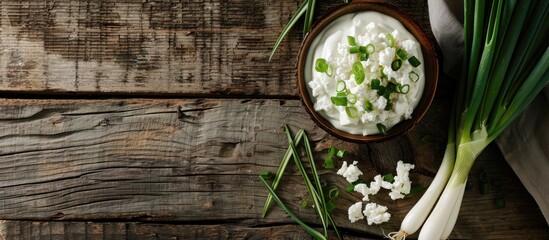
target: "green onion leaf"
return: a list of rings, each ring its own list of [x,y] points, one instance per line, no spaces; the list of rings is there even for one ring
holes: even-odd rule
[[[331,97],[331,102],[336,106],[347,106],[347,97]]]
[[[393,61],[391,65],[391,69],[394,71],[396,71],[400,69],[402,65],[402,61],[401,59],[397,59]]]
[[[273,177],[273,173],[269,171],[263,170],[265,171],[261,171],[260,174],[260,176],[267,180],[272,178]]]
[[[371,100],[365,99],[364,105],[364,109],[366,112],[370,112],[373,111],[373,104],[369,101]]]
[[[269,61],[271,60],[280,44],[282,43],[282,41],[285,37],[290,31],[291,29],[299,19],[306,11],[306,9],[308,1],[304,1],[298,8],[286,25],[284,27],[282,31],[278,37],[272,50],[269,57]]]
[[[408,61],[413,67],[417,67],[422,63],[414,56],[413,56],[409,58]]]
[[[345,110],[348,117],[353,118],[357,118],[358,116],[358,111],[356,107],[352,107],[353,106],[349,107],[346,107]]]
[[[377,123],[379,124],[376,124],[376,126],[381,134],[384,135],[388,134],[387,133],[387,131],[386,126],[381,123]]]
[[[408,58],[407,52],[404,50],[399,48],[399,49],[396,50],[396,54],[400,59],[405,60]]]
[[[355,37],[351,36],[347,36],[347,39],[349,46],[357,46],[356,40]]]
[[[381,81],[377,79],[372,79],[371,84],[371,89],[376,90],[378,90],[379,89],[381,85]]]

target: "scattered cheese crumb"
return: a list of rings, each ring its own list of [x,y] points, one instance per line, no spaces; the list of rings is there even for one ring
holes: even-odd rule
[[[362,210],[362,202],[357,202],[349,207],[348,212],[348,216],[351,223],[353,223],[359,220],[364,218],[364,216]]]
[[[400,199],[404,198],[405,194],[409,194],[411,189],[411,182],[409,178],[409,171],[415,167],[415,165],[407,163],[403,163],[403,161],[398,161],[397,166],[397,174],[394,178],[394,182],[392,183],[391,192],[389,195],[390,196],[392,200]]]
[[[381,224],[381,223],[389,221],[391,214],[387,212],[388,208],[386,206],[375,204],[377,203],[368,203],[365,207],[364,211],[363,212],[364,216],[366,216],[368,224],[368,225],[377,224]]]
[[[346,180],[350,183],[356,182],[358,180],[359,176],[363,174],[358,168],[356,165],[358,164],[358,161],[354,161],[353,164],[349,165],[348,166],[346,161],[344,161],[342,167],[338,170],[337,174],[341,175],[346,178]]]
[[[364,196],[362,200],[365,201],[369,201],[368,195],[371,194],[370,191],[370,190],[366,184],[362,183],[359,183],[361,184],[357,184],[354,188],[354,191],[361,193]]]

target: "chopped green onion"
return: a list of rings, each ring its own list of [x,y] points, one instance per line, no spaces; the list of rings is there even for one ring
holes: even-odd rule
[[[351,46],[355,46],[357,45],[355,37],[351,36],[347,36],[347,40],[349,45]]]
[[[361,53],[360,56],[360,61],[367,61],[369,56],[367,53]]]
[[[367,53],[367,49],[366,46],[361,46],[359,47],[360,53]]]
[[[397,59],[393,61],[391,65],[391,69],[394,71],[396,71],[400,69],[402,65],[402,61],[401,59]]]
[[[329,65],[328,64],[326,59],[322,58],[318,58],[315,63],[315,70],[322,73],[327,71]]]
[[[373,44],[369,44],[367,45],[366,46],[366,53],[371,54],[375,51],[375,48]]]
[[[302,209],[303,208],[306,208],[308,203],[307,200],[303,200],[301,204]]]
[[[347,97],[331,97],[331,102],[336,106],[347,106]]]
[[[384,181],[386,181],[390,183],[393,183],[394,181],[394,177],[392,173],[387,173],[389,174],[385,174],[383,177]]]
[[[330,65],[328,65],[328,67],[326,71],[327,72],[325,72],[328,77],[332,77],[333,73],[333,67]]]
[[[388,87],[386,87],[384,92],[383,92],[382,96],[388,100],[389,100],[390,96],[393,91],[395,87],[391,85],[388,85]]]
[[[377,90],[379,89],[381,85],[381,81],[377,79],[372,79],[371,84],[371,89]]]
[[[345,90],[346,89],[346,85],[344,81],[342,80],[338,80],[336,86],[336,92],[341,92]]]
[[[386,91],[386,87],[382,85],[380,87],[379,85],[378,91],[378,95],[382,96],[384,95]]]
[[[380,123],[376,124],[376,125],[379,131],[382,135],[386,135],[387,133],[387,131],[386,126],[381,123]]]
[[[349,52],[352,54],[359,53],[360,51],[360,50],[359,46],[353,46],[349,47]]]
[[[413,56],[409,58],[408,61],[413,67],[417,67],[422,63],[414,56]]]
[[[347,94],[347,92],[345,91],[341,91],[343,92],[338,92],[337,95],[337,97],[342,97],[346,98]]]
[[[330,200],[333,200],[337,198],[337,196],[338,198],[340,194],[338,188],[333,187],[335,188],[330,189],[328,195]]]
[[[355,62],[352,67],[352,71],[354,75],[355,80],[357,84],[358,85],[359,85],[364,81],[365,77],[364,72],[364,68],[361,62]]]
[[[346,155],[346,151],[342,149],[341,149],[337,151],[336,155],[341,158],[342,158]]]
[[[407,53],[405,50],[399,48],[399,49],[396,50],[396,54],[400,59],[405,60],[408,58]]]
[[[328,155],[331,156],[335,156],[337,152],[337,149],[334,147],[330,147],[328,150]]]
[[[353,104],[355,104],[357,100],[357,96],[351,93],[350,93],[348,94],[347,95],[347,99],[348,103]]]
[[[379,66],[380,70],[380,74],[382,78],[386,78],[387,76],[384,72],[384,67],[383,66]]]
[[[387,35],[386,33],[386,40],[385,38],[388,47],[393,47],[395,42],[395,40],[392,34],[388,33]]]
[[[272,172],[265,170],[260,172],[260,176],[267,180],[272,178],[275,175]]]
[[[391,81],[390,83],[389,81],[386,87],[386,88],[389,93],[395,92],[396,89],[397,91],[397,85],[395,83]]]
[[[349,116],[351,118],[357,118],[358,116],[358,111],[356,107],[352,107],[352,106],[350,107],[346,107],[345,109],[347,116]]]
[[[397,87],[398,93],[407,94],[409,92],[410,88],[409,84],[406,84],[402,85],[398,85]]]
[[[424,187],[420,185],[413,185],[415,186],[411,186],[410,190],[410,194],[418,193],[423,191],[424,189]]]
[[[345,189],[348,192],[352,192],[354,191],[354,187],[359,184],[362,183],[364,183],[364,180],[362,179],[358,179],[358,180],[346,186]]]
[[[359,85],[364,81],[365,77],[364,73],[362,72],[355,74],[354,77],[357,84],[358,85]]]
[[[409,74],[409,77],[411,81],[416,82],[419,80],[419,75],[413,71],[412,70]]]
[[[331,156],[327,156],[324,160],[324,167],[327,169],[333,169],[335,167]]]
[[[392,102],[389,101],[388,100],[384,109],[384,110],[388,110],[387,111],[392,109],[393,107],[393,106]]]
[[[373,111],[373,104],[369,101],[371,100],[365,99],[364,105],[364,109],[366,112],[370,112]]]

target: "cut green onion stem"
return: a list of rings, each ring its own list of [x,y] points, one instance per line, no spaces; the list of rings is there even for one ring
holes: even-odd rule
[[[399,48],[399,49],[396,50],[396,54],[400,59],[405,60],[408,58],[407,52],[404,50]]]
[[[393,61],[391,65],[391,69],[394,71],[396,71],[400,69],[402,65],[402,61],[401,59],[397,59]]]
[[[413,67],[417,67],[422,63],[414,56],[413,56],[409,58],[408,61]]]
[[[338,80],[336,86],[336,92],[341,92],[346,90],[346,85],[344,81],[342,80]]]
[[[346,107],[345,110],[348,117],[353,118],[357,118],[358,116],[358,111],[356,107],[352,107],[353,106],[349,107]]]
[[[417,82],[419,80],[419,76],[416,72],[412,71],[409,74],[409,79],[413,82]]]
[[[381,123],[377,123],[379,124],[376,124],[376,126],[378,129],[380,133],[380,134],[385,135],[387,134],[387,131],[386,126]]]
[[[395,42],[395,40],[392,34],[388,33],[387,35],[386,33],[386,38],[385,38],[387,46],[389,47],[393,47]]]
[[[347,106],[347,97],[331,97],[331,102],[336,106]]]
[[[349,46],[355,46],[357,45],[355,37],[351,36],[347,36],[347,39]]]

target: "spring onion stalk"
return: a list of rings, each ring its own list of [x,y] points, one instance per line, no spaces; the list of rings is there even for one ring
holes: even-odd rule
[[[400,231],[388,234],[393,239],[403,239],[407,236],[414,233],[424,224],[419,235],[420,240],[446,239],[450,235],[457,220],[470,169],[481,152],[503,132],[507,126],[515,120],[535,97],[549,82],[549,1],[540,0],[523,2],[498,0],[490,1],[464,0],[464,59],[461,77],[457,87],[450,119],[448,139],[442,163],[433,181],[421,198],[403,220]],[[411,79],[417,77],[410,75]]]

